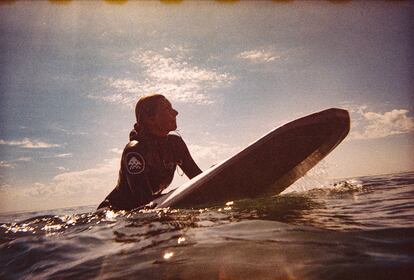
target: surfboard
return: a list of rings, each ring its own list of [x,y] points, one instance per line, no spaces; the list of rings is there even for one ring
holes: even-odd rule
[[[205,171],[176,189],[153,201],[158,209],[167,207],[180,208],[196,207],[198,205],[210,205],[248,198],[278,194],[304,175],[313,167],[331,152],[347,135],[350,129],[350,120],[349,113],[342,109],[332,108],[309,115],[293,121],[276,128],[231,157]]]

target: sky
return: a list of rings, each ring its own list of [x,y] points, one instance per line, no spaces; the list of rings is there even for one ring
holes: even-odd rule
[[[163,93],[178,111],[178,133],[183,137],[196,161],[203,170],[227,158],[276,127],[305,115],[333,107],[347,109],[351,115],[351,133],[317,168],[327,178],[343,178],[409,171],[414,170],[414,81],[413,33],[414,3],[407,1],[270,1],[253,2],[231,1],[70,1],[1,1],[0,9],[0,212],[49,209],[74,206],[98,204],[115,187],[122,152],[134,122],[134,106],[140,96],[154,92]],[[171,187],[176,187],[187,180],[178,173]]]

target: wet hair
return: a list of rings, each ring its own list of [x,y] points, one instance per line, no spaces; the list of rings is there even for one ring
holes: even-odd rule
[[[133,139],[137,135],[143,133],[144,131],[148,131],[147,124],[146,120],[151,117],[155,115],[157,110],[157,106],[160,100],[164,98],[165,100],[165,96],[160,94],[149,94],[151,95],[142,96],[138,101],[135,108],[136,123],[134,125],[134,130],[131,131],[130,135],[130,139]]]

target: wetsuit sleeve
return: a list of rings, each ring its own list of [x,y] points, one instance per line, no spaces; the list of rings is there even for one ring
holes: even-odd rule
[[[131,192],[133,197],[131,198],[134,202],[132,203],[137,206],[137,207],[147,203],[152,200],[152,190],[148,178],[148,170],[145,159],[142,153],[138,151],[126,151],[123,157],[122,166],[130,192]]]
[[[202,171],[195,162],[192,157],[189,151],[187,146],[180,136],[179,138],[178,136],[178,150],[180,154],[181,163],[180,161],[179,164],[180,167],[187,176],[187,177],[191,179],[196,176],[203,172]]]

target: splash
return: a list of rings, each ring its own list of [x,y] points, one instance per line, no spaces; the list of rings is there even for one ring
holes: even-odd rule
[[[307,192],[312,189],[319,188],[329,185],[333,183],[333,179],[329,179],[329,172],[332,167],[325,161],[321,161],[319,164],[306,173],[306,175],[301,178],[294,183],[284,191],[280,194],[286,194],[294,192],[301,193]]]

